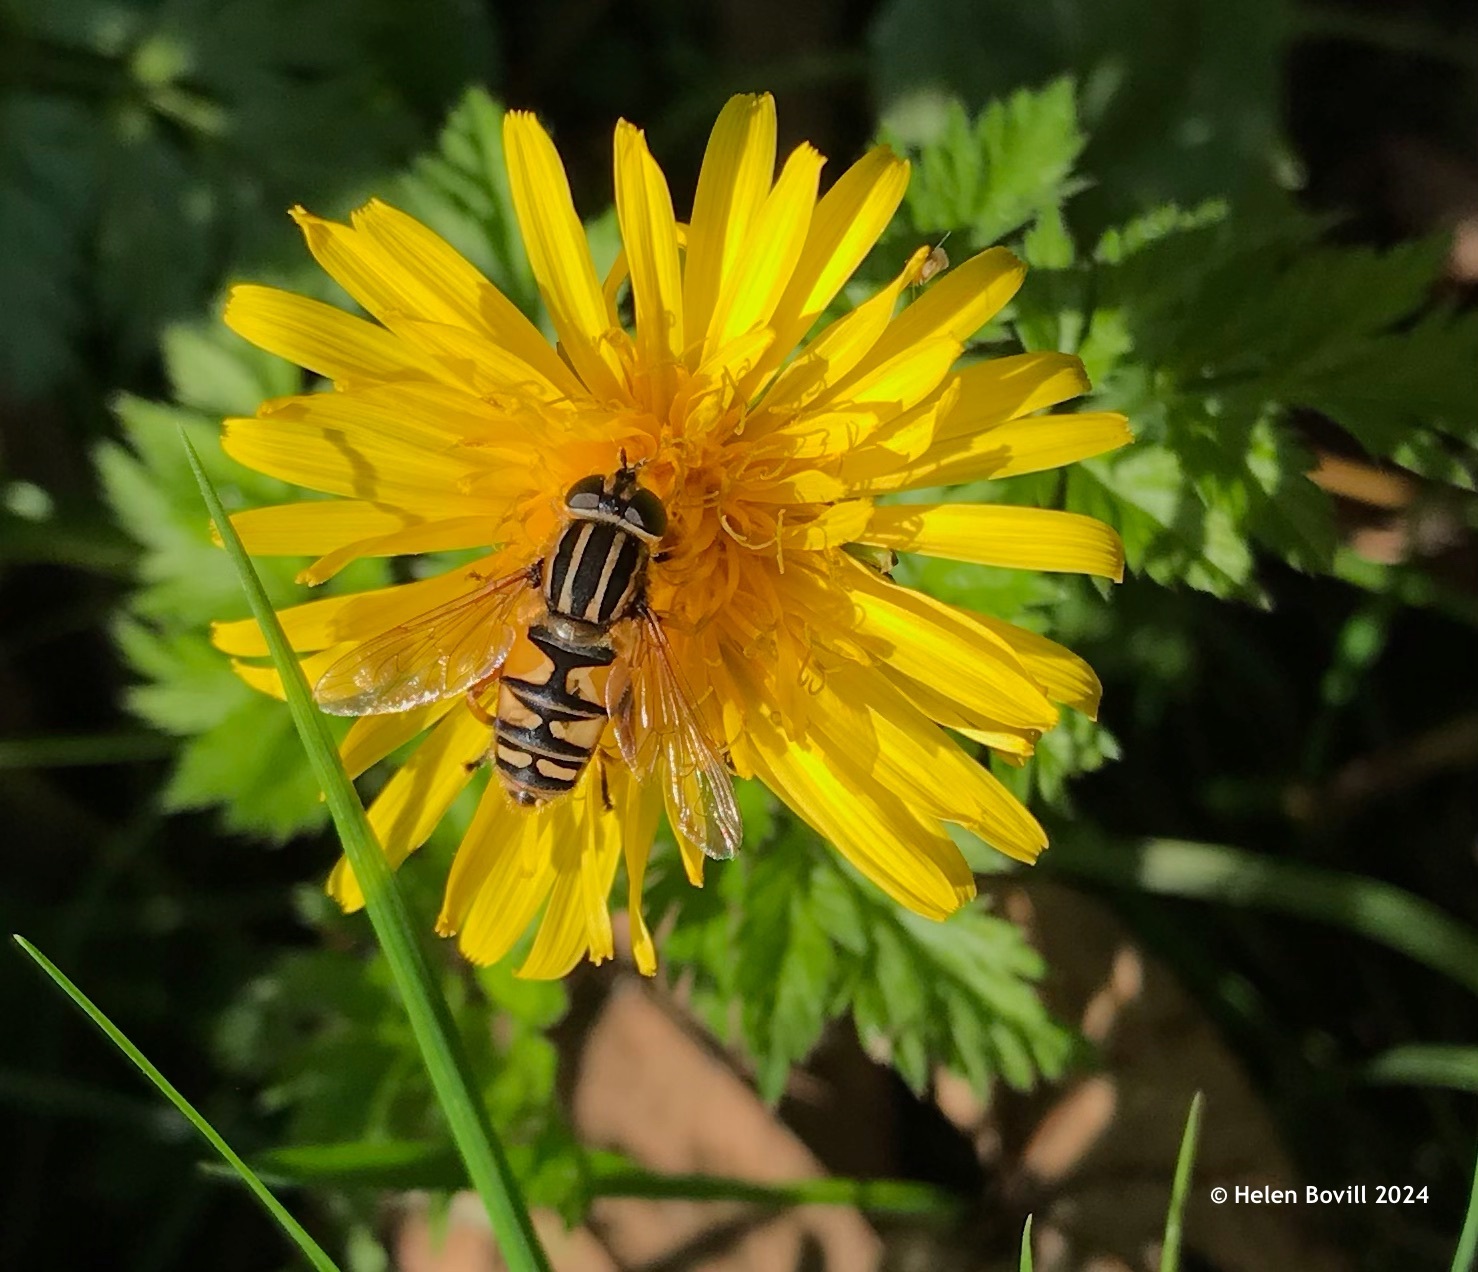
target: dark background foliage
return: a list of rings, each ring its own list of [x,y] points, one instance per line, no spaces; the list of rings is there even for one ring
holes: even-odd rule
[[[676,191],[691,190],[711,118],[731,91],[771,88],[778,96],[782,146],[808,137],[839,167],[883,127],[920,160],[895,247],[950,231],[951,248],[1025,236],[1034,278],[1012,318],[1027,344],[1081,346],[1106,405],[1127,409],[1146,445],[1117,462],[1005,495],[1097,511],[1120,525],[1136,572],[1110,595],[943,569],[917,573],[938,594],[1009,614],[1038,613],[1105,678],[1107,736],[1075,724],[1022,779],[1062,848],[1042,866],[1107,899],[1194,994],[1252,1077],[1307,1179],[1427,1184],[1433,1202],[1417,1212],[1348,1215],[1350,1260],[1370,1268],[1436,1265],[1460,1224],[1475,1140],[1472,1051],[1435,1085],[1373,1085],[1366,1066],[1404,1046],[1475,1043],[1474,983],[1403,957],[1425,919],[1381,910],[1370,888],[1320,912],[1321,868],[1431,902],[1435,962],[1461,963],[1478,923],[1478,708],[1474,437],[1478,437],[1478,331],[1470,314],[1478,263],[1478,20],[1465,0],[1140,0],[1124,5],[905,0],[507,4],[476,0],[6,0],[0,7],[0,813],[6,828],[1,913],[88,989],[243,1152],[344,1134],[343,1117],[308,1091],[315,1069],[360,1059],[388,1007],[348,926],[306,889],[331,860],[326,840],[301,832],[312,793],[284,781],[296,744],[230,698],[207,720],[171,689],[220,672],[180,632],[218,609],[188,533],[194,506],[162,476],[178,458],[147,449],[149,401],[183,401],[201,427],[295,382],[218,339],[211,306],[228,277],[309,280],[283,208],[298,201],[333,212],[392,187],[445,212],[444,170],[396,184],[474,83],[553,126],[586,213],[608,203],[610,126],[622,115],[643,123]],[[282,1262],[279,1241],[237,1192],[198,1172],[198,1143],[17,959],[0,979],[0,1108],[7,1123],[0,1267],[258,1268]],[[694,902],[668,957],[692,970],[715,1022],[743,995],[742,1041],[771,1089],[843,1005],[885,1031],[917,1008],[866,999],[879,966],[932,968],[926,940],[849,900],[858,936],[822,967],[808,954],[834,930],[793,897],[815,897],[833,921],[853,885],[818,858],[771,854]],[[478,990],[519,1024],[505,1044],[527,1086],[491,1092],[512,1117],[552,1095],[552,1063],[539,1029],[565,1002],[487,976]],[[292,1019],[261,1004],[342,1003],[348,1035],[293,1050]],[[1242,848],[1205,868],[1157,875],[1135,864],[1173,839]],[[734,913],[782,942],[733,982],[722,971]],[[1017,957],[1004,924],[982,916],[960,937],[983,963]],[[1062,1064],[1065,1042],[1021,1014],[1027,1071]],[[930,1058],[971,1066],[949,1029],[899,1071],[922,1088]],[[960,1001],[1009,1016],[1010,979],[964,981]],[[969,132],[978,111],[1067,76],[1076,84],[1005,108],[994,131]],[[485,243],[483,261],[523,304],[516,262]],[[355,1219],[353,1205],[331,1195],[315,1217],[328,1233]],[[401,1135],[424,1113],[424,1092],[401,1092]],[[947,97],[961,104],[958,135],[936,128]],[[982,191],[949,176],[973,164],[987,173]],[[985,1066],[1012,1075],[1009,1047]]]

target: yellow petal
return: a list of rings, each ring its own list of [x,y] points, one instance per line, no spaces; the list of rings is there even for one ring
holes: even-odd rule
[[[620,833],[628,880],[628,922],[633,960],[642,975],[654,976],[658,965],[655,944],[644,916],[642,901],[644,876],[660,816],[662,801],[658,783],[642,785],[624,765],[612,764],[609,770],[612,788],[612,798],[621,827]]]
[[[616,324],[601,290],[582,225],[575,210],[564,169],[554,145],[536,119],[528,112],[510,111],[504,117],[503,136],[511,193],[530,265],[562,344],[584,384],[600,399],[625,399],[624,377],[608,333]]]
[[[675,218],[666,179],[648,149],[643,131],[623,120],[618,123],[615,134],[615,198],[622,239],[627,256],[636,320],[638,346],[651,368],[679,363],[685,350],[682,278],[678,256]]]
[[[941,277],[894,319],[860,369],[862,373],[877,363],[887,361],[914,344],[946,337],[965,343],[1013,297],[1025,274],[1025,266],[1007,249],[997,247],[981,253]]]
[[[772,321],[778,332],[769,367],[776,366],[795,347],[870,251],[892,218],[908,185],[909,165],[886,146],[878,146],[849,168],[820,201],[812,218],[802,252],[784,295],[776,307]]]
[[[839,624],[841,633],[858,641],[902,676],[928,684],[947,685],[961,706],[1013,727],[1044,730],[1056,724],[1058,713],[1009,647],[998,636],[963,623],[954,608],[892,582],[843,554],[836,554],[836,566],[846,609],[841,612],[827,590],[806,587],[806,571],[787,570],[785,581],[816,623]]]
[[[431,285],[416,267],[425,254],[412,252],[408,260],[385,247],[384,232],[388,216],[409,219],[379,203],[357,212],[353,228],[319,218],[298,207],[291,212],[316,260],[344,289],[393,332],[414,342],[411,326],[415,321],[460,325],[476,321],[474,329],[487,344],[500,350],[504,359],[518,368],[513,381],[543,384],[543,397],[554,400],[577,387],[567,369],[557,365],[557,356],[527,320],[485,281],[488,321],[469,317],[467,307]],[[518,320],[499,321],[510,309]],[[442,250],[461,260],[449,246],[441,243]],[[519,350],[536,361],[532,364],[518,356]],[[419,226],[422,236],[441,241]],[[460,264],[480,278],[469,264]],[[370,232],[373,227],[381,232],[380,238]]]
[[[1110,412],[1035,416],[1007,422],[938,442],[948,418],[936,426],[935,444],[908,465],[869,478],[857,488],[878,492],[957,484],[1045,471],[1113,450],[1133,440],[1125,416]]]
[[[472,771],[468,766],[481,758],[487,748],[490,729],[466,709],[453,712],[440,721],[405,764],[392,777],[368,809],[368,819],[392,868],[398,868],[408,855],[425,842],[455,798],[470,780]],[[341,858],[329,878],[328,892],[348,912],[363,906],[363,895],[347,858]]]
[[[368,394],[327,393],[279,400],[264,405],[255,419],[228,419],[221,445],[235,459],[253,469],[308,488],[395,506],[426,517],[472,515],[486,509],[459,492],[459,484],[481,471],[489,471],[493,463],[476,449],[449,450],[447,437],[423,418],[411,418]]]
[[[858,493],[869,490],[886,481],[887,475],[909,467],[931,448],[940,415],[949,409],[957,392],[957,377],[950,377],[940,391],[866,436],[850,451],[841,455],[840,474],[849,492]]]
[[[1012,858],[1034,862],[1047,840],[1037,820],[983,767],[970,758],[879,672],[846,663],[827,672],[824,687],[812,697],[808,723],[823,740],[829,755],[845,754],[854,771],[866,774],[869,782],[880,783],[928,817],[963,825]]]
[[[1089,664],[1073,652],[1041,635],[987,615],[963,611],[973,621],[992,632],[1010,646],[1029,673],[1044,689],[1052,700],[1081,711],[1091,718],[1096,718],[1102,691],[1101,683]]]
[[[463,705],[462,698],[452,698],[434,702],[400,713],[366,716],[355,719],[339,748],[340,758],[350,778],[356,778],[454,709]]]
[[[515,975],[528,979],[557,979],[567,974],[587,951],[596,962],[613,953],[607,900],[620,852],[620,819],[605,813],[588,774],[575,793],[542,815],[567,810],[564,819],[568,833],[556,838],[552,854],[555,879],[532,950]]]
[[[730,99],[718,117],[707,146],[694,198],[684,282],[684,303],[687,327],[695,337],[707,332],[715,306],[735,268],[753,222],[772,186],[776,155],[776,122],[774,102],[770,94],[737,96]]]
[[[515,358],[562,394],[578,393],[579,385],[559,356],[533,323],[450,244],[418,221],[376,198],[353,215],[354,224],[405,272],[413,276],[431,303],[414,311],[432,322],[446,322],[485,337],[488,343]]]
[[[501,960],[520,938],[549,894],[555,876],[551,862],[554,830],[567,830],[566,821],[552,809],[546,818],[515,806],[495,778],[489,781],[476,814],[458,850],[449,878],[437,930],[442,935],[458,934],[460,951],[474,964],[485,965]]]
[[[609,899],[618,863],[621,857],[623,822],[616,811],[606,811],[596,796],[590,800],[584,816],[587,829],[586,847],[580,858],[582,893],[585,916],[587,957],[597,965],[615,955],[614,937],[609,908]],[[587,777],[586,786],[593,790],[593,783]]]
[[[257,346],[337,382],[431,378],[410,348],[390,331],[321,302],[269,287],[246,284],[233,287],[222,318],[228,327]]]
[[[1090,383],[1080,360],[1075,355],[1053,352],[1036,352],[990,359],[969,366],[960,371],[961,393],[955,408],[941,423],[941,439],[972,433],[1071,399],[1089,391]]]
[[[758,326],[767,323],[787,286],[803,248],[814,208],[823,156],[804,143],[789,156],[777,182],[755,216],[734,270],[726,277],[704,342],[702,360]]]
[[[904,677],[888,666],[878,669],[917,708],[935,723],[990,748],[1009,759],[1020,760],[1031,756],[1041,735],[1041,730],[1006,725],[977,711],[966,710],[948,690]]]
[[[399,509],[354,500],[328,499],[250,509],[232,515],[231,521],[248,552],[254,555],[312,555],[326,553],[358,540],[394,533],[414,523],[417,518]]]
[[[739,745],[756,773],[780,798],[877,885],[902,904],[925,917],[942,920],[974,895],[973,879],[959,852],[936,823],[922,818],[895,794],[877,785],[844,754],[821,748],[814,737],[803,742],[788,737],[771,723],[766,713],[755,712]]]
[[[848,377],[817,400],[810,409],[817,414],[832,406],[843,412],[863,407],[890,408],[879,416],[884,419],[918,404],[939,386],[960,354],[962,346],[956,338],[945,337],[915,342],[901,349],[891,357],[880,361],[870,358],[868,370]]]
[[[480,516],[431,521],[390,533],[351,542],[323,556],[298,574],[296,582],[315,586],[329,579],[354,561],[366,557],[381,557],[457,550],[491,546],[502,523],[502,518]]]
[[[997,505],[942,504],[876,507],[869,528],[859,541],[892,549],[993,566],[1091,574],[1122,581],[1124,564],[1122,543],[1114,529],[1091,517],[1057,510]]]
[[[929,249],[920,248],[894,281],[822,331],[790,365],[784,369],[764,395],[756,413],[762,418],[766,415],[778,416],[800,409],[845,378],[857,365],[881,336],[891,319],[898,297],[904,288],[916,279]],[[757,420],[746,429],[754,436]]]
[[[541,980],[562,978],[570,972],[586,952],[588,939],[585,923],[583,885],[578,859],[571,861],[568,868],[562,869],[558,863],[559,847],[555,845],[556,866],[545,910],[539,924],[533,947],[515,975],[521,978]]]

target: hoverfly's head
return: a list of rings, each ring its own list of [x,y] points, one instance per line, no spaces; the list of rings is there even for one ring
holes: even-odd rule
[[[591,475],[575,483],[565,495],[565,509],[572,518],[614,524],[649,545],[655,545],[663,536],[667,527],[666,509],[655,493],[637,484],[635,467],[624,465],[609,476]]]

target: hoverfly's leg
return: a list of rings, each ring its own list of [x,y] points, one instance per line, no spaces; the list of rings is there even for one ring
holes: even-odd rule
[[[472,685],[465,693],[465,702],[470,713],[482,724],[491,729],[496,726],[496,715],[488,711],[478,699],[487,688],[496,683],[499,677],[497,672]],[[490,739],[489,746],[477,759],[464,762],[464,768],[470,773],[490,762],[494,741]]]
[[[650,559],[654,564],[660,564],[671,558],[674,550],[668,549],[651,554]]]
[[[467,690],[465,696],[466,705],[471,714],[482,724],[490,728],[496,724],[496,715],[488,711],[478,700],[483,691],[498,680],[496,673],[476,683]]]
[[[599,775],[602,803],[605,811],[610,812],[614,811],[614,805],[610,793],[605,759],[604,755],[598,752],[596,756],[596,763]]]

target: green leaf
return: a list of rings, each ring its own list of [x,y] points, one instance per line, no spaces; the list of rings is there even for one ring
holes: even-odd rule
[[[323,1272],[336,1272],[336,1265],[266,1187],[251,1169],[230,1147],[214,1128],[87,996],[37,949],[17,934],[13,939],[173,1105],[236,1173],[311,1264]]]
[[[1209,505],[1196,490],[1177,453],[1165,446],[1135,445],[1114,454],[1076,464],[1067,473],[1065,507],[1104,520],[1121,534],[1129,567],[1165,585],[1183,584],[1220,595],[1257,599],[1260,595],[1253,580],[1253,556],[1246,538],[1225,506]]]
[[[209,644],[210,622],[243,616],[247,609],[228,558],[211,539],[208,519],[201,515],[195,482],[177,447],[182,426],[204,456],[212,477],[235,506],[274,504],[293,498],[292,487],[235,465],[218,447],[216,420],[201,413],[124,396],[115,404],[125,442],[103,444],[95,456],[106,499],[123,529],[143,546],[138,583],[113,627],[116,641],[139,681],[125,693],[128,708],[152,725],[184,740],[164,795],[170,809],[220,807],[223,826],[281,841],[298,832],[323,825],[328,814],[309,769],[291,760],[298,754],[289,716],[280,702],[247,687],[231,670],[230,660]],[[184,326],[172,329],[166,341],[166,360],[183,393],[207,411],[250,410],[261,396],[275,396],[300,387],[301,375],[282,361],[257,352],[229,333]],[[275,601],[281,605],[309,598],[293,579],[303,559],[264,559],[261,572]],[[328,595],[385,581],[383,562],[361,562],[317,591]],[[336,719],[329,726],[341,737],[347,723]]]
[[[447,1125],[486,1209],[505,1259],[516,1272],[549,1267],[506,1157],[475,1088],[467,1057],[455,1030],[447,1003],[433,977],[404,901],[354,789],[339,760],[336,745],[313,701],[305,678],[266,593],[206,473],[182,429],[180,437],[206,505],[247,594],[251,610],[265,636],[296,727],[344,848],[364,895],[369,918],[386,959]]]
[[[1190,202],[1224,194],[1264,197],[1291,166],[1281,134],[1279,77],[1293,31],[1292,6],[1284,0],[1228,8],[1221,0],[1124,0],[1108,5],[1081,2],[1037,5],[998,0],[888,0],[875,14],[868,35],[873,91],[888,118],[955,96],[971,111],[1067,72],[1080,84],[1083,117],[1094,135],[1084,163],[1098,181],[1084,197],[1096,226],[1109,224],[1143,208],[1171,200]]]
[[[1086,141],[1078,125],[1075,88],[1071,79],[1060,79],[1037,91],[1022,90],[1001,101],[992,102],[973,121],[958,102],[950,100],[927,110],[918,103],[885,119],[881,134],[900,149],[917,155],[917,168],[905,196],[905,214],[917,232],[958,232],[965,241],[962,246],[981,247],[994,243],[1058,208],[1081,184],[1070,176]]]
[[[1189,1195],[1199,1135],[1203,1104],[1203,1095],[1198,1091],[1192,1099],[1178,1154],[1170,1201],[1166,1217],[1159,1272],[1179,1272],[1184,1211]]]
[[[1443,1088],[1478,1093],[1478,1047],[1455,1045],[1425,1044],[1407,1044],[1385,1052],[1367,1065],[1362,1075],[1369,1083]]]
[[[976,904],[941,924],[906,913],[802,828],[788,827],[764,847],[751,846],[716,879],[726,896],[719,906],[688,886],[670,855],[655,859],[648,893],[651,910],[676,909],[673,936],[663,948],[668,975],[690,982],[693,1008],[725,1036],[737,1010],[740,1042],[755,1062],[757,1086],[767,1100],[779,1099],[791,1066],[809,1054],[830,1022],[850,1012],[863,1039],[891,1056],[894,1065],[915,1091],[925,1089],[939,1065],[954,1069],[981,1089],[997,1075],[1018,1088],[1061,1071],[1071,1049],[1068,1035],[1046,1015],[1034,990],[1043,966],[1014,925]]]

